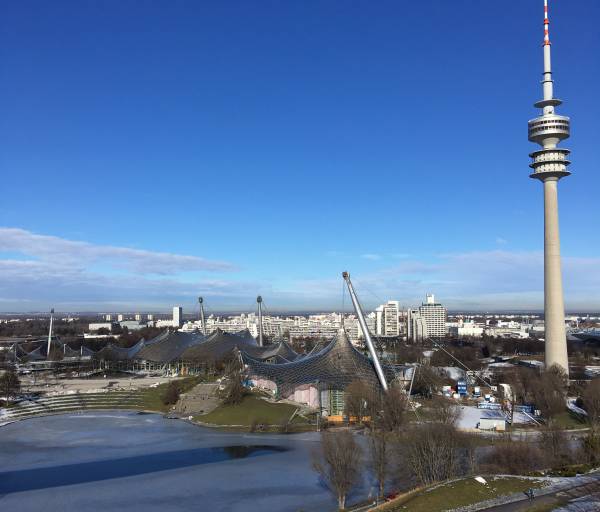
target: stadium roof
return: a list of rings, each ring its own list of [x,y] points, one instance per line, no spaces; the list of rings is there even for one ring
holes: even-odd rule
[[[300,357],[298,353],[293,350],[284,340],[278,343],[261,347],[244,346],[240,350],[254,359],[264,361],[269,360],[273,360],[278,363],[290,362],[295,360]]]
[[[180,359],[186,361],[200,361],[204,362],[209,361],[213,362],[222,360],[236,349],[245,350],[249,348],[258,348],[255,340],[247,329],[235,334],[224,332],[218,329],[205,338],[203,342],[189,347],[182,353]]]
[[[122,360],[133,359],[139,351],[146,343],[144,339],[142,339],[131,347],[127,348],[120,347],[109,342],[104,348],[95,353],[94,357],[97,359],[112,360]]]
[[[146,342],[142,348],[135,354],[135,358],[142,360],[165,363],[179,359],[185,350],[206,340],[206,337],[201,334],[176,331],[165,331],[154,338]]]
[[[275,364],[262,362],[241,351],[241,356],[249,374],[257,376],[275,382],[281,394],[286,395],[292,392],[298,386],[304,384],[313,384],[318,381],[320,386],[327,388],[343,390],[354,380],[361,380],[375,387],[380,385],[371,360],[355,349],[349,341],[344,331],[340,330],[334,340],[321,350],[308,356],[289,363]],[[383,368],[389,379],[393,380],[394,372],[389,368]]]

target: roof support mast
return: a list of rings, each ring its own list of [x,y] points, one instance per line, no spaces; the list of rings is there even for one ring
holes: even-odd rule
[[[51,343],[52,338],[53,320],[54,309],[52,307],[50,314],[50,321],[48,337],[47,344],[47,359],[50,357]]]
[[[378,357],[368,329],[362,308],[359,302],[350,279],[350,276],[348,272],[343,272],[342,275],[347,285],[351,299],[363,333],[370,354],[374,365],[377,376],[382,387],[386,393],[388,390],[388,385]]]
[[[200,308],[200,317],[202,334],[206,336],[206,331],[205,316],[203,302],[203,297],[198,297],[198,300]]]
[[[262,347],[263,345],[263,332],[262,311],[262,298],[260,295],[257,297],[258,315],[258,345]]]

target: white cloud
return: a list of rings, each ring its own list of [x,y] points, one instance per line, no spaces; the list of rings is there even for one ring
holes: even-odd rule
[[[438,299],[452,309],[475,309],[479,310],[516,309],[542,310],[543,306],[543,252],[493,250],[441,255],[428,262],[413,260],[402,261],[396,265],[367,274],[353,275],[353,282],[364,305],[370,308],[385,300],[392,299],[400,300],[405,306],[418,305],[424,298],[426,293],[435,293]],[[600,258],[582,258],[564,256],[563,261],[563,274],[566,308],[570,310],[592,311],[600,309]],[[321,302],[325,295],[335,309],[341,306],[338,281],[327,279],[322,281],[314,280],[295,283],[293,287],[299,294],[312,295]]]
[[[497,237],[496,240],[496,244],[501,245],[506,245],[508,242],[509,241],[501,237]]]
[[[17,228],[0,228],[0,252],[19,253],[40,261],[55,262],[61,262],[65,265],[88,266],[93,263],[99,262],[114,268],[140,274],[148,274],[171,275],[182,272],[201,271],[209,271],[213,272],[234,270],[234,266],[227,262],[208,260],[201,257],[143,250],[105,245],[97,245],[85,242],[69,240],[53,236],[41,235]]]
[[[382,256],[378,254],[366,253],[368,254],[363,254],[362,253],[361,258],[372,261],[378,261],[382,259]]]
[[[42,261],[0,260],[0,294],[5,309],[12,309],[10,304],[14,305],[14,309],[21,309],[29,303],[28,309],[62,304],[81,309],[85,304],[93,308],[106,304],[127,303],[132,309],[141,304],[163,306],[184,301],[189,301],[199,295],[209,295],[214,301],[221,302],[246,303],[245,297],[250,296],[257,288],[257,283],[211,279],[183,279],[141,276],[137,274],[109,275],[91,271],[80,267],[74,267]]]
[[[254,307],[254,298],[258,292],[266,296],[270,310],[301,309],[314,311],[321,309],[340,309],[342,304],[342,275],[321,276],[315,268],[315,279],[306,280],[266,282],[236,278],[223,278],[221,272],[235,269],[231,263],[207,260],[199,257],[93,244],[37,234],[14,228],[0,228],[0,300],[3,310],[22,310],[45,309],[50,306],[61,307],[65,310],[98,310],[119,304],[126,309],[164,307],[177,303],[192,304],[197,295],[209,296],[211,304],[221,309],[250,309]],[[370,308],[388,299],[399,299],[405,306],[418,305],[427,293],[433,293],[451,309],[541,309],[543,305],[543,252],[492,250],[439,255],[426,261],[410,258],[401,259],[394,265],[365,274],[352,274],[353,282],[365,307]],[[600,258],[564,257],[563,261],[566,307],[570,310],[600,310]],[[371,261],[378,261],[379,255],[371,253]],[[346,296],[346,310],[351,310]],[[210,277],[197,271],[210,272]]]
[[[130,308],[140,304],[157,305],[166,305],[190,299],[200,294],[235,302],[257,288],[256,283],[210,278],[198,278],[198,272],[208,272],[214,275],[221,272],[230,272],[236,269],[231,263],[206,259],[196,256],[151,251],[68,240],[54,236],[40,235],[18,228],[0,228],[0,297],[5,310],[12,310],[43,308],[51,304],[76,309],[83,307],[95,308],[105,304],[129,304]]]

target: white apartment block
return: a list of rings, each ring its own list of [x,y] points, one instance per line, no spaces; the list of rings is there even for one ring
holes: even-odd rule
[[[447,332],[446,324],[447,320],[447,309],[439,303],[435,303],[435,298],[433,294],[426,294],[426,302],[419,307],[419,312],[424,321],[426,329],[427,337],[442,337],[446,336]]]
[[[399,301],[387,301],[387,303],[379,306],[376,308],[375,313],[376,317],[375,334],[379,336],[391,336],[396,337],[403,334],[404,318],[404,314],[401,310]]]
[[[182,307],[180,306],[177,306],[173,307],[173,312],[172,323],[173,327],[180,328],[183,324],[183,316]]]
[[[433,294],[427,294],[425,302],[416,310],[410,308],[407,313],[407,331],[408,339],[415,341],[419,341],[426,337],[435,338],[440,338],[446,336],[447,332],[447,311],[445,307],[439,303],[435,303],[435,298]]]
[[[460,337],[480,337],[483,335],[484,329],[483,327],[476,324],[473,320],[467,321],[459,318],[459,321],[454,323],[448,323],[448,329],[449,333],[455,336]]]
[[[342,324],[342,314],[336,313],[329,314],[287,317],[263,315],[263,333],[268,337],[275,339],[281,339],[288,336],[291,340],[304,337],[323,338],[330,339],[334,337]],[[213,332],[217,329],[227,332],[235,333],[247,329],[254,337],[258,337],[258,316],[254,313],[227,317],[209,316],[206,321],[207,334]],[[357,319],[354,315],[344,315],[343,320],[349,338],[353,343],[357,343],[364,337]],[[192,321],[184,323],[182,331],[197,331],[201,329],[200,321]],[[376,315],[372,313],[366,317],[367,325],[371,332],[375,332]]]
[[[407,309],[407,339],[414,341],[420,341],[427,337],[427,332],[424,320],[420,313],[418,309]]]
[[[89,332],[96,332],[101,329],[107,329],[107,330],[112,332],[112,328],[113,326],[112,322],[99,322],[95,323],[89,323],[88,328]]]

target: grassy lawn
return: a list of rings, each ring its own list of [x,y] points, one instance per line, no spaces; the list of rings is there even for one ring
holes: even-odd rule
[[[202,422],[223,425],[238,425],[249,426],[254,422],[271,425],[278,425],[287,419],[289,419],[297,407],[287,404],[276,404],[267,402],[255,396],[246,395],[240,405],[221,405],[211,412],[207,414],[193,418]]]
[[[557,425],[564,429],[579,429],[588,428],[589,426],[586,422],[581,420],[574,414],[568,411],[565,411],[556,416],[555,421]]]
[[[545,485],[540,481],[518,478],[497,478],[487,477],[488,485],[483,485],[472,479],[466,479],[446,484],[429,491],[422,491],[403,500],[402,498],[397,502],[391,502],[380,509],[383,512],[398,512],[402,511],[415,512],[435,512],[448,510],[480,502],[500,496],[524,491],[530,488],[536,489]]]
[[[162,397],[166,390],[169,384],[165,383],[153,388],[147,388],[142,390],[141,401],[143,410],[148,410],[162,412],[168,412],[171,406],[165,405],[162,401]],[[198,384],[205,381],[200,377],[186,377],[178,381],[180,386],[181,393],[184,393],[190,390]]]

